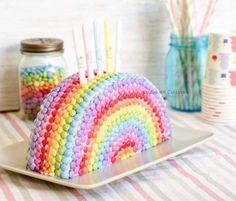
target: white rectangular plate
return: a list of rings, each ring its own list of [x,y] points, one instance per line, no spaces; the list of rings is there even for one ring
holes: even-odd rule
[[[92,189],[116,180],[151,166],[160,162],[167,159],[185,152],[210,139],[213,135],[212,133],[204,131],[196,130],[187,128],[173,127],[173,135],[170,140],[165,142],[160,145],[143,152],[137,154],[133,157],[116,163],[110,166],[90,173],[85,175],[76,177],[72,179],[67,180],[43,175],[27,170],[26,169],[26,157],[28,146],[28,142],[24,141],[10,145],[0,150],[0,167],[10,171],[47,181],[61,185],[74,188],[87,189]]]

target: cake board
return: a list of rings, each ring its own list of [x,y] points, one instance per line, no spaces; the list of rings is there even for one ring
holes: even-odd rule
[[[78,176],[72,179],[64,179],[42,175],[28,170],[26,170],[26,159],[28,146],[29,142],[25,141],[19,142],[3,148],[0,151],[0,168],[14,172],[20,174],[31,177],[61,185],[68,187],[82,189],[92,189],[109,183],[142,170],[156,164],[160,163],[160,162],[183,153],[203,143],[212,138],[213,134],[211,132],[173,126],[173,134],[171,139],[157,146],[147,150],[143,152],[138,153],[134,156],[125,160],[119,161],[112,165],[81,176]]]

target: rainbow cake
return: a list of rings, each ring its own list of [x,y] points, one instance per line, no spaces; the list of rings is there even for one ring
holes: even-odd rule
[[[28,154],[27,169],[46,175],[60,177],[66,179],[83,175],[92,171],[106,167],[121,160],[125,159],[159,144],[170,138],[171,134],[170,120],[166,111],[165,103],[161,95],[154,85],[142,76],[129,73],[106,73],[95,78],[82,86],[80,82],[78,73],[67,78],[63,81],[55,88],[51,92],[45,99],[35,121],[35,126],[31,138]]]

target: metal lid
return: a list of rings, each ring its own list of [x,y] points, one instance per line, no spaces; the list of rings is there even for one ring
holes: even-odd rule
[[[49,52],[59,51],[63,50],[63,40],[54,38],[33,38],[29,39],[26,39],[22,41],[21,42],[21,51],[24,52],[40,53]]]

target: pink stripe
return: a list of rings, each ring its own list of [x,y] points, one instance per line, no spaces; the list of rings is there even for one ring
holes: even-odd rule
[[[15,199],[11,191],[5,183],[1,177],[0,178],[0,187],[2,190],[5,196],[8,201],[15,201]]]
[[[233,159],[226,155],[221,153],[219,149],[213,147],[207,144],[203,145],[208,148],[209,149],[210,149],[214,152],[222,157],[230,164],[235,168],[236,167],[236,163]]]
[[[235,133],[228,133],[227,132],[227,136],[228,134],[231,135],[232,137],[236,137],[235,132],[236,132],[236,129],[234,127],[228,126],[224,126]]]
[[[224,201],[224,199],[220,197],[216,194],[210,189],[199,180],[197,178],[190,174],[181,167],[176,161],[172,160],[168,160],[169,163],[177,169],[180,173],[186,177],[187,177],[195,184],[210,196],[216,200],[219,200]]]
[[[156,201],[150,196],[149,195],[146,191],[145,193],[144,189],[139,185],[140,184],[129,177],[126,177],[123,179],[130,183],[133,187],[145,200],[150,201]]]
[[[74,189],[69,189],[69,193],[70,191],[72,195],[74,195],[75,198],[79,201],[86,201],[86,198],[81,194],[80,194],[78,190]]]
[[[21,137],[25,140],[29,138],[27,134],[23,131],[21,127],[19,126],[17,121],[15,121],[15,119],[11,117],[9,113],[4,113],[4,115],[6,118],[17,132]]]
[[[209,1],[208,6],[204,17],[203,24],[202,22],[201,28],[199,32],[200,37],[205,30],[209,23],[210,18],[214,11],[215,5],[217,1],[218,0],[210,0],[210,3]]]
[[[42,199],[40,200],[46,201],[50,201],[50,198],[47,196],[50,194],[44,192],[49,192],[47,188],[47,185],[44,183],[40,181],[35,179],[33,180],[30,179],[32,178],[26,178],[28,179],[24,182],[27,182],[27,188],[30,189],[37,189],[37,191],[34,191],[37,193],[37,197],[38,196]]]

